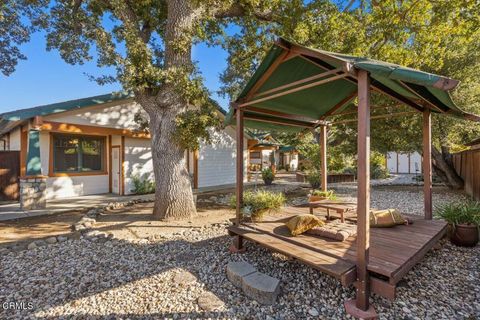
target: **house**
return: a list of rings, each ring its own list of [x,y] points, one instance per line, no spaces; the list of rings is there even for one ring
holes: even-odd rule
[[[399,173],[418,174],[422,174],[422,156],[416,151],[411,153],[389,152],[385,155],[386,167],[390,173]]]
[[[120,93],[102,95],[57,103],[0,114],[0,148],[6,151],[17,151],[19,155],[19,184],[21,205],[26,209],[45,206],[45,200],[95,194],[110,193],[125,195],[133,193],[133,180],[137,177],[141,179],[154,179],[150,135],[140,130],[134,115],[140,113],[146,116],[142,108],[136,103],[131,95]],[[202,144],[198,151],[185,151],[185,162],[192,179],[193,188],[217,187],[235,183],[236,153],[235,131],[229,126],[218,132],[213,132],[213,145]],[[220,117],[224,117],[223,111],[218,107]],[[245,150],[243,159],[247,160],[247,151]]]
[[[294,147],[281,145],[271,134],[266,132],[254,133],[249,131],[248,134],[251,138],[248,141],[248,150],[249,154],[248,161],[248,172],[257,172],[268,167],[278,169],[286,169],[294,171],[298,168],[298,153]]]

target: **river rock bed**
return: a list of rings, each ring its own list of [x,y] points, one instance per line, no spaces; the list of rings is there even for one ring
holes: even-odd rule
[[[227,249],[231,241],[224,228],[230,223],[224,220],[199,227],[188,227],[182,232],[167,234],[159,233],[144,239],[114,239],[105,241],[97,237],[67,240],[22,251],[3,251],[0,272],[0,300],[2,304],[14,302],[19,306],[33,306],[25,309],[9,307],[0,309],[0,319],[35,319],[39,318],[92,319],[106,318],[141,319],[147,318],[158,319],[208,318],[239,319],[347,319],[342,302],[355,297],[353,288],[343,288],[337,280],[278,254],[248,243],[246,254],[231,254]],[[397,299],[394,303],[374,295],[372,301],[381,319],[477,319],[480,314],[480,246],[473,248],[459,248],[444,240],[439,248],[428,253],[424,260],[408,273],[398,288]],[[244,260],[250,263],[259,271],[279,279],[282,285],[280,294],[275,305],[265,306],[247,298],[227,280],[225,269],[228,262]],[[396,191],[394,196],[374,192],[371,201],[378,206],[402,205],[400,209],[421,212],[422,198],[411,193]],[[434,202],[446,199],[446,195],[434,195]],[[457,195],[452,195],[449,200],[459,199]],[[386,203],[379,203],[383,197]],[[350,191],[341,194],[347,196]]]

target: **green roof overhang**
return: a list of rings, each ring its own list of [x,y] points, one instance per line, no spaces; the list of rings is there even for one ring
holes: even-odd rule
[[[452,100],[449,92],[459,84],[456,80],[386,62],[324,51],[305,47],[280,38],[272,47],[252,77],[231,107],[226,119],[226,124],[232,124],[237,107],[243,110],[246,127],[266,130],[299,131],[309,128],[313,128],[325,122],[329,117],[337,115],[352,105],[357,93],[357,83],[356,74],[357,70],[368,70],[371,80],[371,89],[384,94],[419,111],[427,108],[437,113],[443,113],[480,122],[480,117],[465,112],[458,108]]]

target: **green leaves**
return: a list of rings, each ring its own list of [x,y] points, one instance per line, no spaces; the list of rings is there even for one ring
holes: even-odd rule
[[[221,122],[217,113],[218,110],[211,101],[209,104],[205,104],[200,108],[186,111],[177,116],[176,121],[176,126],[175,139],[179,145],[186,149],[193,150],[198,150],[200,146],[200,142],[211,143],[212,137],[212,130],[218,130],[221,126]]]
[[[19,60],[24,60],[27,58],[21,51],[20,46],[30,40],[30,35],[44,25],[46,21],[42,10],[48,5],[48,1],[44,0],[4,0],[0,5],[0,71],[6,76],[10,75],[14,72]]]
[[[460,201],[448,203],[442,205],[435,208],[435,217],[441,218],[454,225],[454,226],[460,224],[480,225],[480,202],[471,200],[467,201]]]

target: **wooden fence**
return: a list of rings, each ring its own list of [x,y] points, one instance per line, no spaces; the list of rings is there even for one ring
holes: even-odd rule
[[[20,151],[0,151],[0,201],[18,200],[19,196],[19,191],[18,178],[20,174]]]
[[[453,161],[454,167],[456,171],[463,179],[465,183],[464,189],[467,194],[471,196],[476,200],[480,200],[480,148],[475,150],[471,150],[465,151],[459,153],[453,154]]]

